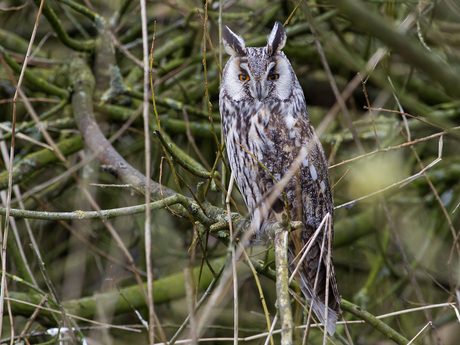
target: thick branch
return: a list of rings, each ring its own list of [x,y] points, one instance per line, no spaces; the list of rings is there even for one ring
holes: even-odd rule
[[[74,91],[72,97],[72,105],[76,121],[82,135],[85,143],[92,152],[96,154],[101,163],[105,165],[110,172],[123,183],[132,185],[137,190],[144,194],[145,190],[145,176],[127,162],[113,147],[100,130],[93,116],[93,110],[92,97],[94,90],[94,78],[91,70],[83,58],[76,58],[71,65],[70,76]],[[177,194],[170,189],[162,186],[160,191],[160,185],[151,179],[150,185],[151,187],[152,199],[159,200],[161,196],[168,197]]]
[[[279,229],[275,236],[275,244],[274,242],[275,250],[276,274],[277,305],[281,319],[281,337],[282,335],[281,344],[284,345],[289,345],[293,343],[293,331],[294,327],[291,309],[290,306],[289,283],[288,264],[287,250],[288,248],[288,231],[285,229]]]

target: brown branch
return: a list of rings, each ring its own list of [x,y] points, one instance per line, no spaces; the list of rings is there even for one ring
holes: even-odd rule
[[[79,128],[85,143],[91,151],[97,155],[97,157],[104,166],[107,171],[113,175],[123,183],[128,184],[143,194],[145,193],[146,180],[144,175],[138,170],[131,166],[113,147],[103,134],[94,118],[92,102],[91,98],[92,94],[91,90],[94,88],[94,80],[90,69],[86,62],[80,58],[75,59],[75,69],[72,74],[74,77],[73,83],[74,87],[74,92],[72,96],[72,102],[74,109],[74,115]],[[157,200],[161,199],[159,184],[151,179],[150,183],[152,200]],[[163,186],[161,191],[165,197],[171,196],[177,194],[172,190]]]

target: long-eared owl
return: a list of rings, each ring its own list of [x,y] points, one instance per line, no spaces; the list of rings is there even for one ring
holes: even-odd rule
[[[231,56],[224,69],[220,93],[219,105],[228,158],[236,182],[251,215],[251,224],[257,235],[262,236],[268,223],[283,220],[283,214],[288,214],[291,221],[302,221],[303,227],[290,233],[288,251],[289,267],[292,272],[299,263],[299,253],[312,237],[326,215],[333,216],[333,204],[327,162],[321,143],[309,119],[304,94],[289,60],[281,50],[286,42],[286,33],[281,23],[275,23],[265,47],[246,47],[243,38],[235,34],[227,27],[222,31],[225,50]],[[333,229],[331,220],[329,227],[323,226],[300,266],[296,279],[319,320],[324,323],[327,314],[328,323],[327,332],[332,335],[335,331],[336,323],[340,309],[340,299],[332,259],[328,260],[328,240],[332,241]],[[269,196],[274,187],[285,176],[291,176],[274,198]],[[328,297],[326,312],[326,293]]]

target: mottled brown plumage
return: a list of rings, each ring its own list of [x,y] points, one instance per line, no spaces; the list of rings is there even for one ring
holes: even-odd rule
[[[281,24],[276,23],[268,39],[267,46],[259,48],[246,47],[243,39],[225,27],[223,35],[225,49],[231,56],[224,69],[220,95],[220,110],[229,161],[236,182],[250,212],[252,226],[261,238],[268,223],[282,220],[282,215],[289,213],[291,221],[300,220],[304,226],[290,234],[288,255],[291,273],[295,268],[300,258],[299,253],[315,232],[326,215],[333,215],[333,204],[327,163],[321,143],[309,119],[303,92],[289,61],[281,50],[286,42],[286,34]],[[327,274],[328,236],[328,227],[324,226],[315,240],[300,268],[296,280],[320,321],[325,322],[326,313],[325,302],[328,289],[328,332],[333,335],[339,311],[340,298],[331,257],[328,277],[330,286],[326,286]],[[270,198],[272,188],[288,174],[292,175],[282,189],[288,202],[281,193]],[[324,239],[325,244],[322,256],[320,251]],[[334,232],[331,224],[331,240]]]

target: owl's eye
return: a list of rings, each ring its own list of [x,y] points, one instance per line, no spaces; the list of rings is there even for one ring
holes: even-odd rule
[[[273,73],[274,74],[269,74],[267,79],[270,80],[275,80],[279,79],[279,74]]]
[[[251,78],[247,75],[245,74],[239,74],[239,80],[245,82],[243,81],[247,81]]]

